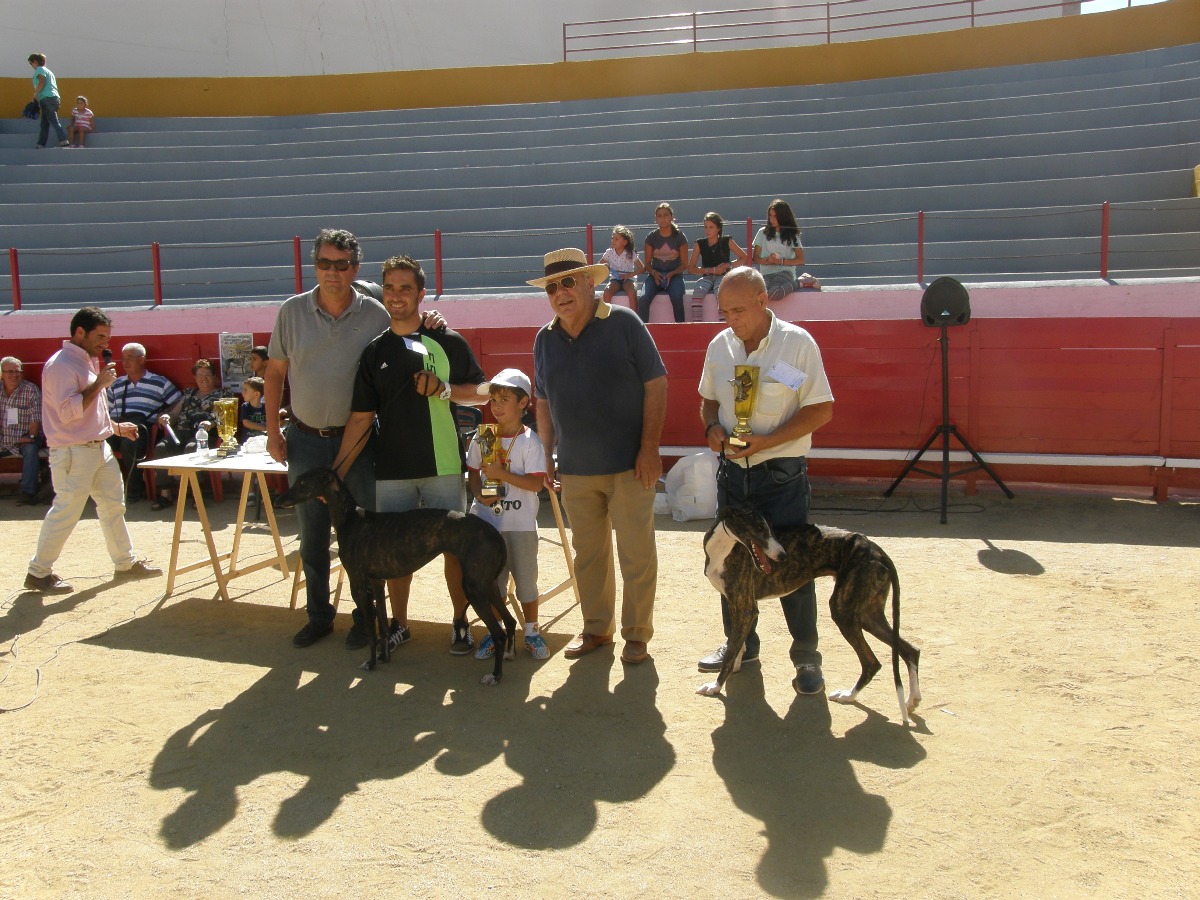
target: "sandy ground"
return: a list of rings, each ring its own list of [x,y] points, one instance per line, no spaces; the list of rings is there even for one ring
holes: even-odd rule
[[[903,632],[922,649],[923,702],[912,728],[902,727],[887,668],[851,707],[794,694],[778,607],[764,610],[762,661],[732,678],[726,699],[699,698],[696,660],[720,641],[717,600],[702,577],[701,524],[659,519],[660,577],[652,662],[630,668],[605,649],[572,664],[561,651],[581,621],[567,594],[547,602],[542,618],[554,654],[540,663],[521,653],[496,689],[477,684],[491,664],[449,656],[448,600],[436,565],[417,576],[414,638],[390,665],[368,675],[343,644],[349,603],[343,603],[335,636],[303,652],[290,646],[304,614],[288,609],[289,583],[266,571],[234,583],[234,602],[225,605],[197,572],[160,608],[163,581],[114,584],[95,518],[83,520],[58,567],[77,592],[45,599],[20,588],[42,512],[1,500],[6,564],[0,576],[0,769],[0,895],[7,897],[459,896],[594,897],[1184,897],[1200,882],[1200,705],[1195,688],[1200,641],[1200,506],[1094,496],[1048,494],[1018,487],[1018,498],[955,496],[949,525],[938,525],[935,495],[919,491],[884,502],[868,491],[817,490],[815,520],[871,534],[897,562],[903,590]],[[165,565],[171,536],[167,522],[140,503],[128,515],[137,546]],[[857,675],[856,658],[826,618],[821,640],[829,686],[847,687]],[[543,508],[543,587],[565,575],[555,528]],[[213,508],[228,547],[232,501]],[[201,554],[198,526],[185,530],[187,559]],[[247,540],[251,557],[268,551],[261,526]],[[281,519],[294,555],[294,518]]]

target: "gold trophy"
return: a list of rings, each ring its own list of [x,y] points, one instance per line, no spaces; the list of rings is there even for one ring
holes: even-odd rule
[[[734,388],[734,410],[737,421],[728,440],[730,445],[744,449],[748,445],[744,438],[752,433],[748,423],[753,413],[756,397],[760,370],[758,366],[744,365],[735,365],[735,378],[729,380]]]
[[[479,444],[481,456],[481,469],[497,461],[500,452],[501,444],[498,424],[480,424],[477,429],[477,440]],[[504,486],[500,481],[490,480],[485,477],[482,483],[480,493],[483,498],[504,497]],[[498,503],[491,506],[493,511],[497,516],[503,513],[503,505]]]
[[[218,458],[226,458],[236,454],[240,449],[236,440],[236,435],[238,424],[239,400],[231,398],[225,398],[214,401],[213,408],[218,433],[221,439],[221,444],[217,452]]]

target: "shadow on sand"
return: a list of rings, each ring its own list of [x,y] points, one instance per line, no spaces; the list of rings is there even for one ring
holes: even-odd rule
[[[861,706],[868,717],[841,737],[832,735],[829,705],[824,697],[797,696],[783,719],[765,701],[761,667],[750,665],[728,683],[725,722],[713,732],[713,765],[739,809],[763,822],[767,844],[756,873],[760,888],[773,896],[793,898],[819,897],[829,882],[824,860],[838,847],[863,855],[881,851],[893,812],[883,797],[867,793],[856,779],[851,759],[886,768],[912,768],[927,755],[911,730]]]
[[[482,687],[477,681],[492,665],[445,654],[445,623],[412,623],[415,641],[398,652],[394,662],[368,674],[357,669],[365,652],[347,653],[334,638],[300,652],[286,639],[296,616],[288,611],[244,604],[228,605],[196,600],[177,603],[89,640],[97,645],[267,667],[265,675],[222,707],[209,709],[168,737],[152,766],[149,785],[158,790],[184,789],[189,795],[162,822],[161,837],[172,850],[192,846],[222,829],[238,815],[238,789],[272,773],[293,773],[304,782],[280,804],[274,823],[275,834],[289,839],[307,835],[330,818],[345,797],[371,782],[397,780],[432,761],[440,774],[459,778],[503,757],[525,782],[482,802],[482,824],[501,841],[527,848],[569,847],[586,839],[596,825],[598,803],[631,801],[649,792],[670,770],[676,760],[655,702],[658,679],[653,662],[625,669],[625,678],[610,692],[607,683],[613,659],[594,658],[572,668],[565,684],[549,697],[529,697],[531,677],[539,664],[522,655],[507,665],[501,688]],[[547,635],[552,652],[560,652],[570,636]]]

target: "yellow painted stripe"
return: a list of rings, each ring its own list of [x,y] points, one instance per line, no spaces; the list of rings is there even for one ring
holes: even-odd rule
[[[1200,42],[1200,0],[1173,1],[1103,13],[940,33],[827,45],[514,66],[459,68],[345,75],[246,78],[59,78],[62,96],[87,95],[102,124],[103,117],[278,115],[576,100],[716,90],[833,83],[1103,56]],[[0,79],[0,108],[17,111],[28,101],[29,78]]]

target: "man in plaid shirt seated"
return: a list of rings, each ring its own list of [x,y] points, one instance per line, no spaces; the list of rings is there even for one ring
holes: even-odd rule
[[[3,388],[0,396],[0,456],[20,455],[23,461],[18,505],[29,506],[35,504],[38,484],[39,452],[41,441],[41,395],[38,387],[23,379],[23,363],[15,357],[7,356],[0,360]]]

